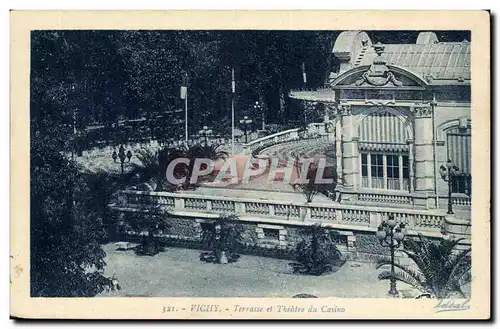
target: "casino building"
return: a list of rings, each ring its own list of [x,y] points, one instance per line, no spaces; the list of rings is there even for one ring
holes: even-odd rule
[[[366,32],[358,31],[345,31],[340,34],[334,43],[333,54],[339,63],[337,71],[329,73],[329,79],[325,87],[317,90],[292,90],[289,97],[314,104],[321,103],[326,107],[325,122],[331,127],[330,132],[335,135],[337,173],[342,178],[338,187],[343,203],[389,204],[395,207],[408,207],[424,209],[445,208],[448,202],[449,185],[442,177],[448,161],[455,166],[451,187],[453,207],[470,218],[471,190],[471,132],[470,43],[466,40],[459,42],[440,42],[435,32],[420,32],[414,44],[373,44]]]

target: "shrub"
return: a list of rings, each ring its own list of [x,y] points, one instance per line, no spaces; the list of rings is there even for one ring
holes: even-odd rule
[[[290,263],[294,273],[313,275],[322,275],[323,273],[332,272],[341,267],[346,262],[342,259],[342,255],[336,246],[331,236],[338,233],[320,225],[319,224],[314,224],[306,229],[305,235],[297,245],[295,251],[295,258],[296,262]]]
[[[236,216],[221,216],[214,220],[209,228],[203,231],[202,236],[202,240],[204,248],[210,250],[207,252],[202,252],[200,255],[200,260],[215,263],[220,263],[233,262],[238,260],[240,256],[237,253],[240,245],[243,240],[241,227]],[[226,255],[227,259],[224,258]]]

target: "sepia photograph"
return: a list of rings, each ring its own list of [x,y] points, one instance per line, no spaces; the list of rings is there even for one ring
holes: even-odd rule
[[[26,135],[29,167],[26,222],[28,299],[90,298],[105,306],[108,299],[149,298],[201,298],[205,300],[177,305],[174,299],[163,300],[157,312],[173,316],[178,312],[229,317],[233,314],[280,313],[290,316],[297,313],[333,317],[349,311],[341,302],[316,302],[330,300],[375,298],[371,303],[406,301],[431,303],[432,312],[450,315],[469,311],[476,279],[472,244],[490,230],[473,231],[473,223],[488,223],[488,218],[476,218],[472,212],[489,199],[489,190],[473,198],[472,187],[479,188],[480,170],[473,171],[474,149],[489,153],[489,144],[481,144],[471,127],[478,127],[473,111],[489,116],[488,102],[483,108],[473,105],[471,72],[474,68],[471,57],[476,39],[470,28],[432,29],[354,29],[348,28],[300,29],[151,29],[109,28],[33,29],[29,31],[28,119]],[[217,298],[253,298],[253,303],[220,304]],[[275,300],[274,305],[259,303],[260,298]],[[280,298],[300,302],[295,304],[278,302]]]

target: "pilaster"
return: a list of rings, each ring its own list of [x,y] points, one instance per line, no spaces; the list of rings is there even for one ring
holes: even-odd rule
[[[434,160],[433,137],[433,108],[429,105],[418,105],[411,109],[414,115],[414,129],[415,133],[414,146],[414,165],[415,181],[414,190],[416,194],[420,194],[423,198],[419,199],[425,204],[415,204],[419,206],[429,207],[429,199],[434,193],[434,184],[435,180],[434,173]]]

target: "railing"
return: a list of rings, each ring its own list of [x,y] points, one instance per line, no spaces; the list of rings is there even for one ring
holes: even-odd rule
[[[381,193],[373,192],[361,192],[358,197],[359,201],[374,203],[393,204],[403,204],[407,205],[412,206],[413,202],[413,198],[409,195],[401,194],[390,194],[386,192],[379,192]],[[393,191],[396,193],[398,191]]]
[[[379,224],[392,213],[398,221],[407,224],[409,229],[427,232],[440,232],[445,215],[443,212],[427,210],[403,209],[340,204],[302,203],[273,200],[247,199],[243,198],[233,199],[225,197],[162,192],[132,191],[127,190],[118,192],[118,202],[111,205],[112,209],[123,211],[146,211],[151,208],[162,209],[175,215],[176,213],[193,217],[206,215],[210,217],[222,214],[250,218],[254,220],[275,221],[289,221],[296,225],[306,225],[318,222],[327,223],[340,228],[374,231]]]
[[[453,195],[452,197],[452,201],[453,205],[468,207],[472,206],[471,205],[471,197],[466,195]]]
[[[299,128],[294,128],[296,129],[292,129],[280,132],[260,138],[248,143],[242,145],[244,149],[245,149],[247,153],[251,153],[257,149],[292,140],[299,140]]]

